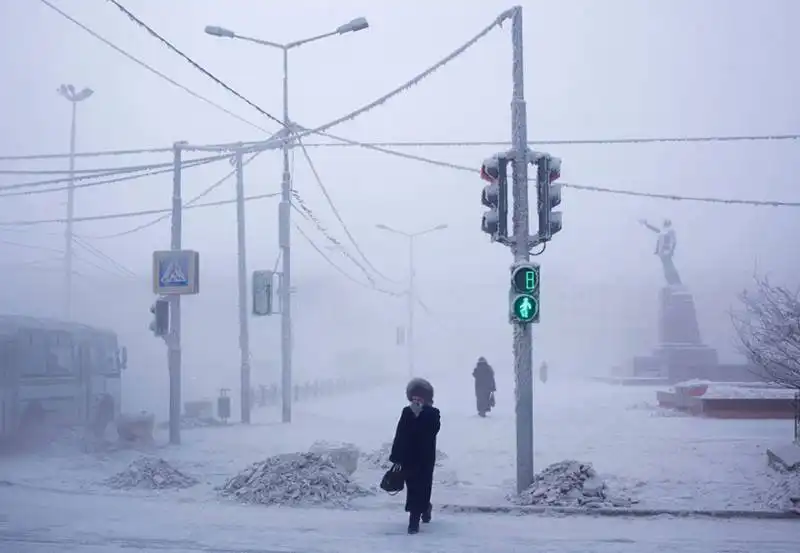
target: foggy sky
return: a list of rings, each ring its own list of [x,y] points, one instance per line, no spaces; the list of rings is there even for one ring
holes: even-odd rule
[[[793,133],[800,127],[800,87],[792,63],[800,38],[791,36],[800,8],[793,0],[603,0],[552,0],[524,3],[528,135],[531,140]],[[735,351],[727,311],[756,269],[795,284],[798,265],[794,240],[800,228],[796,209],[663,201],[564,189],[564,227],[542,257],[542,324],[535,329],[535,357],[576,372],[598,372],[654,345],[657,290],[663,277],[652,253],[655,236],[638,225],[638,218],[672,219],[678,234],[676,264],[695,295],[705,337],[727,359]],[[311,0],[288,2],[177,0],[170,2],[126,0],[124,5],[210,71],[275,116],[281,113],[281,53],[241,41],[205,36],[204,25],[218,25],[279,43],[325,32],[359,15],[369,18],[370,30],[329,39],[290,53],[290,110],[292,119],[312,128],[364,105],[441,59],[513,4],[504,2]],[[372,262],[383,272],[401,281],[408,277],[404,241],[374,229],[377,222],[412,232],[445,222],[450,229],[421,239],[416,250],[418,291],[432,314],[418,313],[419,365],[464,372],[479,354],[507,365],[511,352],[506,300],[509,252],[480,233],[482,182],[475,176],[355,148],[310,149],[310,153],[339,210]],[[55,93],[60,83],[92,87],[96,95],[79,105],[78,150],[166,147],[178,139],[197,144],[260,139],[263,134],[181,91],[121,56],[37,1],[14,1],[0,5],[0,67],[6,83],[0,90],[0,155],[68,151],[70,104]],[[797,201],[794,179],[800,164],[796,142],[537,146],[563,158],[563,181],[659,193]],[[507,24],[412,90],[330,132],[356,140],[509,140],[510,32]],[[295,233],[297,364],[324,367],[335,351],[365,344],[401,365],[404,353],[394,345],[395,327],[405,319],[404,303],[344,281]],[[75,287],[82,319],[115,327],[150,365],[146,374],[161,375],[166,354],[148,332],[150,252],[169,246],[168,221],[116,240],[90,239],[148,222],[148,217],[76,224],[76,233],[142,277],[125,281],[78,261]],[[235,209],[228,207],[185,212],[183,246],[201,251],[204,287],[200,296],[186,300],[185,363],[223,365],[211,386],[223,386],[236,371]],[[4,288],[0,303],[3,310],[58,316],[59,253],[4,243],[10,241],[60,250],[62,226],[0,227]],[[55,0],[56,5],[100,34],[188,87],[273,132],[276,125],[202,75],[107,3],[99,0]],[[169,207],[170,180],[168,175],[76,191],[77,216]],[[277,202],[265,199],[248,205],[248,269],[271,268],[277,252]],[[0,222],[64,216],[64,193],[1,198]],[[346,239],[299,151],[295,155],[295,187],[334,237]],[[246,169],[248,195],[280,190],[280,156],[267,152]],[[478,167],[492,148],[408,149],[422,156]],[[189,198],[232,169],[226,162],[184,172],[185,198]],[[252,323],[254,357],[276,358],[277,319]],[[170,154],[79,159],[78,168],[166,162]],[[0,163],[0,168],[59,169],[63,161]],[[340,253],[325,251],[352,276],[364,278]],[[208,200],[233,198],[233,181],[208,196]],[[302,228],[324,247],[325,239],[306,222]],[[20,177],[0,175],[2,185],[21,181]],[[308,344],[323,344],[310,358]]]

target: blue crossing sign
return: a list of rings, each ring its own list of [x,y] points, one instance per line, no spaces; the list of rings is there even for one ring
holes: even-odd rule
[[[199,293],[199,253],[192,250],[167,250],[165,251],[154,251],[153,256],[153,292],[160,295],[195,294]]]

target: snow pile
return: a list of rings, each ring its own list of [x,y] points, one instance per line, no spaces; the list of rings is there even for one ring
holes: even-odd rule
[[[530,488],[510,500],[519,505],[530,505],[597,508],[628,507],[633,503],[632,499],[612,497],[608,494],[608,489],[605,482],[599,477],[590,463],[584,463],[572,460],[567,460],[550,465],[534,477],[534,481]]]
[[[314,453],[292,453],[270,457],[263,461],[255,463],[226,482],[220,490],[221,495],[235,498],[243,502],[267,505],[279,505],[302,506],[328,504],[343,506],[353,498],[366,496],[373,493],[351,481],[345,471],[328,456]]]
[[[385,443],[378,449],[368,453],[363,453],[361,456],[365,464],[373,469],[388,470],[393,465],[389,460],[392,447],[392,443],[390,442]],[[447,459],[448,457],[445,453],[437,449],[436,454],[436,466],[442,466],[441,462]]]
[[[357,470],[360,451],[358,447],[351,443],[334,443],[323,441],[318,441],[313,443],[309,451],[321,455],[326,455],[330,457],[332,461],[349,475],[351,475]]]
[[[140,457],[132,462],[127,469],[107,479],[104,483],[109,487],[117,489],[181,489],[190,487],[198,483],[196,479],[177,470],[164,460],[156,457]]]
[[[689,417],[693,415],[682,411],[660,406],[660,405],[648,402],[640,402],[631,405],[626,408],[627,410],[636,411],[646,411],[650,417],[663,417],[667,418],[680,417]]]

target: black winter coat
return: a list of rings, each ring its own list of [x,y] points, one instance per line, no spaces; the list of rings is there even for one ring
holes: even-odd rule
[[[435,464],[437,436],[441,426],[439,409],[427,404],[416,417],[409,406],[404,407],[398,422],[390,456],[390,461],[401,465],[405,468],[433,466]]]
[[[440,410],[429,405],[425,405],[417,417],[408,405],[404,408],[398,423],[390,457],[390,461],[401,465],[406,487],[406,499],[405,508],[406,512],[421,514],[430,510],[434,468],[436,457],[436,441],[440,426]]]

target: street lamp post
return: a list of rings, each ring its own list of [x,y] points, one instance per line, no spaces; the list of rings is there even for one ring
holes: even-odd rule
[[[408,371],[408,376],[413,377],[415,372],[414,368],[414,332],[415,310],[416,295],[415,290],[415,268],[414,243],[416,238],[438,231],[446,229],[448,225],[442,224],[420,231],[413,233],[398,230],[383,224],[377,224],[376,228],[404,237],[408,240],[408,279],[407,302],[407,323],[406,340]]]
[[[71,102],[71,121],[69,167],[69,182],[67,190],[67,212],[65,232],[64,277],[64,309],[63,314],[65,321],[72,318],[72,300],[73,246],[74,202],[75,170],[76,128],[77,104],[93,95],[93,89],[87,88],[77,91],[72,84],[63,84],[56,90],[60,95]]]
[[[281,199],[279,206],[279,242],[282,260],[282,285],[280,291],[281,319],[281,354],[282,422],[291,423],[292,381],[291,293],[290,217],[291,207],[291,176],[289,158],[290,134],[283,143],[282,149],[283,169],[282,176]],[[369,25],[365,18],[360,17],[340,26],[330,32],[300,40],[283,44],[241,35],[219,26],[206,26],[205,33],[217,37],[238,39],[281,50],[283,55],[283,126],[290,130],[289,108],[288,57],[289,51],[300,46],[329,37],[367,29]]]

